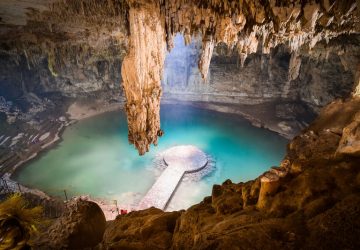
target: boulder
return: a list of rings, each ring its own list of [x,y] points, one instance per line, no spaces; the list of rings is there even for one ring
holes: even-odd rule
[[[41,234],[39,238],[36,241],[36,249],[81,249],[94,247],[100,243],[103,237],[106,225],[105,217],[100,207],[96,203],[79,199],[70,201],[67,205],[64,214],[51,225],[45,233]]]
[[[180,216],[181,212],[173,212],[165,213],[161,210],[153,207],[148,209],[137,211],[124,215],[120,215],[113,221],[111,221],[106,229],[102,244],[103,249],[169,249],[172,242],[172,237],[178,217]]]

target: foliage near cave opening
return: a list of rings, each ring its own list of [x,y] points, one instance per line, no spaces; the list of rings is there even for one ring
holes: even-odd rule
[[[45,222],[43,215],[43,208],[40,206],[29,208],[29,205],[25,199],[19,194],[13,194],[0,204],[0,249],[22,249],[26,247],[31,245],[30,239],[34,237],[38,232],[39,227]]]

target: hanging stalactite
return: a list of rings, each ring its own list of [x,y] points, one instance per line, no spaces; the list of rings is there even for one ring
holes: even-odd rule
[[[148,151],[151,144],[157,144],[158,136],[162,134],[160,127],[160,113],[161,79],[166,50],[165,29],[164,19],[160,12],[157,4],[145,2],[141,3],[131,3],[129,13],[130,41],[128,53],[124,59],[122,66],[123,85],[126,98],[126,110],[129,129],[128,136],[129,142],[135,145],[141,155]]]
[[[129,50],[122,66],[123,84],[127,100],[126,109],[129,127],[129,141],[134,144],[140,154],[144,154],[149,148],[150,144],[156,144],[158,135],[162,134],[159,117],[161,89],[161,78],[166,46],[169,51],[173,46],[173,37],[178,33],[183,33],[186,45],[190,42],[192,36],[202,35],[202,52],[199,58],[199,70],[204,80],[206,80],[214,47],[220,43],[226,43],[230,49],[234,48],[238,51],[241,65],[243,66],[248,55],[259,50],[263,53],[269,54],[271,49],[282,43],[287,43],[294,55],[305,43],[310,50],[320,40],[337,36],[345,32],[355,32],[355,23],[359,21],[358,16],[350,21],[349,17],[354,15],[354,1],[346,5],[339,5],[337,1],[330,6],[326,6],[325,2],[317,3],[299,1],[271,1],[264,3],[259,0],[255,1],[245,0],[240,1],[228,0],[197,1],[193,0],[160,0],[156,1],[144,0],[139,1],[129,0],[129,19],[130,41]],[[289,70],[289,80],[296,78],[299,70],[294,56],[294,66]],[[336,13],[337,19],[331,18]],[[327,16],[325,21],[322,17]]]

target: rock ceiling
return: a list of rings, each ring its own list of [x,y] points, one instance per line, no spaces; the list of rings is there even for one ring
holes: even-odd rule
[[[46,54],[50,60],[56,47],[76,44],[82,48],[92,49],[98,53],[106,50],[107,44],[115,42],[126,53],[122,66],[123,86],[127,100],[126,109],[129,127],[129,141],[134,144],[140,154],[144,154],[163,132],[160,128],[160,117],[161,79],[166,50],[171,50],[175,33],[183,33],[186,44],[190,42],[192,37],[202,35],[202,51],[199,61],[199,69],[203,78],[206,78],[214,47],[221,42],[237,51],[243,64],[249,54],[257,52],[267,53],[279,44],[286,44],[293,53],[290,68],[291,74],[295,78],[299,67],[297,57],[300,48],[311,50],[319,40],[328,40],[339,35],[359,32],[359,9],[355,0],[351,1],[321,0],[317,1],[295,0],[165,0],[152,1],[148,0],[61,0],[41,0],[15,1],[5,0],[0,2],[0,36],[2,44],[0,49],[6,53],[25,54],[31,63],[36,63],[36,57]]]

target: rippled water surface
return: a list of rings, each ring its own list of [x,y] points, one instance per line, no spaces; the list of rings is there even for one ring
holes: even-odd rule
[[[133,146],[128,144],[126,117],[122,111],[108,113],[84,120],[67,128],[62,136],[64,140],[54,148],[45,153],[22,169],[16,174],[16,179],[27,186],[38,188],[50,194],[63,197],[64,188],[69,195],[89,194],[94,197],[116,200],[124,207],[134,206],[149,189],[156,180],[158,173],[155,169],[153,161],[157,153],[175,145],[190,144],[195,145],[215,159],[216,163],[215,169],[211,174],[196,182],[188,181],[180,185],[168,208],[168,210],[186,208],[202,200],[203,197],[211,194],[212,185],[230,179],[234,182],[246,181],[255,178],[270,167],[279,163],[284,155],[287,141],[276,134],[263,129],[255,128],[245,121],[237,117],[181,105],[162,105],[161,110],[161,126],[165,133],[160,139],[157,147],[152,146],[150,152],[143,156],[139,156]]]

